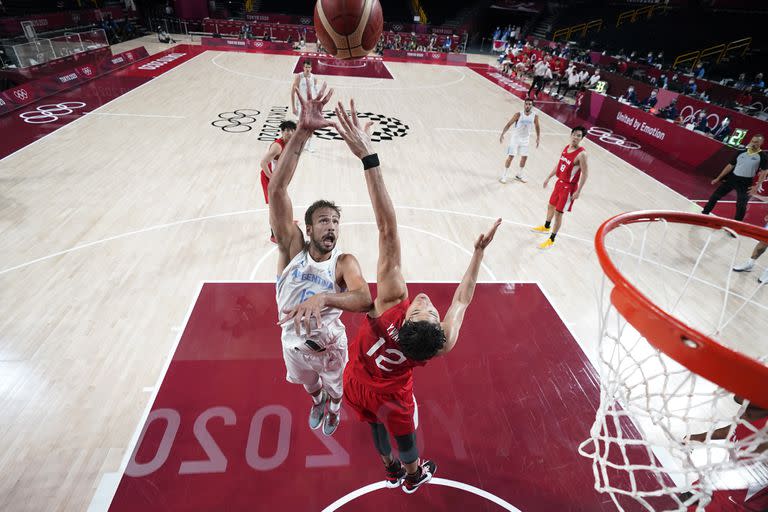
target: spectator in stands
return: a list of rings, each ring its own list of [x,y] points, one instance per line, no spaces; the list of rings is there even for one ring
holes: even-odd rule
[[[127,40],[132,39],[136,36],[136,30],[130,19],[126,15],[122,25],[123,40]]]
[[[619,98],[619,101],[633,105],[637,104],[637,98],[634,86],[630,85],[624,95]]]
[[[595,70],[587,83],[587,87],[591,89],[592,89],[596,87],[601,78],[599,69],[595,69]]]
[[[652,51],[649,51],[646,58],[646,61],[648,65],[652,65],[654,60],[654,56]]]
[[[711,136],[717,140],[723,142],[732,132],[732,128],[730,125],[730,119],[727,117],[725,117],[720,124],[713,129],[710,133],[710,137]]]
[[[166,2],[165,11],[166,15],[168,16],[172,16],[174,11],[173,12],[173,8],[171,5],[171,1],[169,0]]]
[[[693,95],[695,94],[697,90],[697,86],[694,78],[690,78],[684,90],[684,94],[689,95]]]
[[[660,51],[657,56],[656,59],[656,64],[659,68],[660,69],[663,64],[663,51]]]
[[[626,60],[622,59],[617,65],[617,72],[622,75],[626,75],[626,74],[628,70],[628,64]]]
[[[443,51],[447,53],[450,53],[453,41],[452,36],[446,36],[445,40],[443,44]]]
[[[437,36],[433,33],[430,37],[429,44],[427,50],[431,52],[436,51],[437,40]]]
[[[640,106],[645,110],[649,110],[654,109],[658,102],[657,94],[658,96],[658,91],[659,90],[655,89],[651,91],[650,96],[641,102]]]
[[[707,112],[705,109],[701,109],[693,122],[693,130],[698,131],[703,133],[707,133],[710,131],[708,126],[707,117]]]
[[[735,82],[732,87],[739,90],[743,90],[747,88],[749,85],[746,79],[746,75],[745,73],[741,73],[738,77],[738,78]]]
[[[502,33],[501,28],[498,26],[497,25],[495,32],[493,33],[492,40],[500,40]]]
[[[669,85],[669,78],[668,74],[665,73],[660,76],[660,84],[662,89],[668,89]]]
[[[173,43],[177,42],[176,41],[172,39],[170,35],[160,26],[158,26],[157,29],[157,33],[159,42],[168,44]]]
[[[700,63],[697,63],[695,68],[694,75],[697,79],[703,79],[705,74],[705,69],[702,62],[698,62]]]
[[[249,24],[245,23],[244,23],[241,28],[240,34],[239,35],[239,39],[250,39],[251,37],[251,28]]]
[[[580,72],[579,77],[579,85],[586,85],[588,81],[590,76],[588,70],[585,68]]]
[[[271,40],[272,40],[270,31],[267,29],[265,29],[262,39],[266,42],[271,42]]]
[[[755,77],[754,81],[751,86],[754,89],[758,89],[758,90],[766,88],[765,87],[765,83],[763,79],[763,73],[758,73]]]
[[[679,114],[677,107],[677,100],[675,97],[668,106],[660,109],[657,116],[666,119],[673,120],[673,121],[677,119]]]

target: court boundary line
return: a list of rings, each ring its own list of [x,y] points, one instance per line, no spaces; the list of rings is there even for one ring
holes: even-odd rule
[[[172,222],[144,228],[83,244],[4,269],[0,270],[0,276],[13,271],[50,259],[119,239],[125,238],[135,235],[190,223],[246,214],[263,212],[268,211],[268,207],[259,209],[245,210],[224,213]],[[422,207],[402,206],[395,205],[395,209],[407,209],[417,211],[424,211],[441,214],[448,214],[490,220],[494,220],[499,217],[450,210]],[[728,291],[716,284],[694,276],[695,281],[701,283],[729,294],[744,301],[747,297],[732,291]],[[558,236],[586,243],[590,246],[593,242],[592,239],[587,239],[565,233],[558,233]],[[502,219],[502,223],[530,229],[531,224]],[[370,204],[342,204],[341,207],[352,208],[370,208]],[[677,273],[683,272],[663,264],[651,262],[665,269]],[[757,303],[752,303],[759,308],[768,311],[768,306]],[[309,205],[295,205],[294,208],[305,209]],[[622,254],[627,252],[619,249],[615,249]]]
[[[179,329],[175,340],[172,344],[162,368],[159,374],[151,394],[145,407],[139,422],[132,435],[127,448],[121,459],[120,465],[116,473],[119,475],[115,488],[111,491],[107,508],[110,508],[120,484],[125,474],[126,468],[135,449],[142,431],[159,393],[162,384],[166,376],[187,326],[194,308],[198,302],[206,281],[200,281],[196,286],[196,291],[193,298],[187,308],[181,328]],[[99,484],[97,484],[97,488],[92,497],[91,501],[92,503],[98,491]],[[102,480],[108,472],[101,474]]]
[[[447,88],[463,81],[466,78],[467,74],[459,70],[464,67],[454,66],[443,66],[456,71],[462,76],[457,80],[443,84],[415,87],[396,87],[392,88],[376,87],[369,87],[365,90],[372,91],[401,91],[424,90]],[[209,61],[221,70],[237,75],[277,83],[293,83],[290,81],[286,81],[253,75],[232,70],[223,66],[216,61],[221,55],[228,54],[246,53],[244,52],[229,52],[223,51]],[[334,89],[343,89],[360,88],[360,84],[352,85],[328,85]],[[392,71],[387,68],[395,81],[397,80]],[[342,76],[342,78],[368,78],[366,77],[350,77]],[[332,75],[318,75],[321,76],[334,76]],[[215,50],[205,50],[209,52]],[[294,77],[295,75],[291,72]]]
[[[206,52],[202,52],[179,64],[174,67],[161,72],[159,75],[152,77],[146,82],[101,105],[87,114],[83,115],[76,119],[62,126],[39,138],[9,154],[0,159],[0,163],[22,151],[71,126],[86,118],[92,113],[98,113],[99,110],[116,101],[125,97],[167,75],[186,65],[205,53]],[[154,55],[161,55],[157,58],[163,57],[160,53]],[[128,69],[124,67],[122,70]]]

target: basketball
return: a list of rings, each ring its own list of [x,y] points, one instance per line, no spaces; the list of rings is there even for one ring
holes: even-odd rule
[[[379,0],[318,0],[315,5],[314,16],[314,24],[318,39],[327,52],[339,59],[354,59],[364,57],[374,49],[383,31],[383,14]]]

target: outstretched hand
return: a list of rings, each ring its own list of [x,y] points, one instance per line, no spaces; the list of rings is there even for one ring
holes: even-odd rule
[[[327,87],[327,83],[323,83],[316,96],[313,96],[311,84],[309,78],[304,78],[307,82],[307,99],[303,98],[299,91],[298,87],[294,87],[294,91],[301,105],[301,112],[298,125],[298,129],[313,131],[330,126],[333,126],[333,122],[323,117],[323,108],[330,100],[334,92],[332,88],[326,92]]]
[[[491,243],[499,226],[500,226],[502,222],[502,218],[498,218],[494,223],[490,230],[485,234],[480,234],[474,245],[474,249],[482,251]]]
[[[335,112],[339,120],[338,124],[334,125],[336,129],[345,141],[352,152],[356,156],[361,159],[374,153],[371,141],[371,129],[373,125],[372,121],[367,122],[364,127],[361,127],[357,114],[354,100],[350,100],[350,109],[351,115],[345,111],[341,102],[338,102]]]
[[[316,294],[293,307],[283,308],[282,313],[286,315],[277,324],[283,325],[293,321],[296,335],[301,336],[301,327],[304,326],[306,335],[309,336],[312,329],[312,320],[313,316],[318,326],[322,324],[321,312],[325,305],[325,299],[322,294]]]

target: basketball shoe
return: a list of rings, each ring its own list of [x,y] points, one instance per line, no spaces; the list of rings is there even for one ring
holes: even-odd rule
[[[758,279],[758,281],[760,284],[764,284],[768,283],[768,268],[766,268],[766,269]]]
[[[733,271],[738,272],[749,272],[753,270],[755,264],[754,260],[749,260],[744,263],[733,267]]]
[[[399,459],[394,459],[393,463],[385,469],[386,474],[385,481],[386,488],[395,488],[401,485],[406,476],[406,470]]]
[[[532,228],[531,227],[531,231],[542,234],[548,234],[551,232],[551,228],[549,228],[543,225],[542,225]]]
[[[327,436],[331,436],[335,432],[339,425],[340,421],[340,410],[335,413],[330,410],[330,397],[328,397],[328,409],[325,414],[325,419],[323,423],[323,433]]]
[[[435,463],[429,459],[420,463],[417,472],[412,475],[410,474],[406,475],[405,479],[402,485],[402,488],[405,493],[412,494],[418,489],[418,487],[430,481],[433,476],[436,472],[437,467]]]
[[[499,182],[503,184],[506,184],[508,180],[507,179],[505,176],[503,176],[499,178]]]
[[[524,174],[520,173],[521,174],[516,174],[515,178],[519,181],[523,183],[527,183],[528,181],[527,177]]]
[[[549,249],[556,243],[550,238],[547,239],[547,240],[538,245],[538,248],[544,250]]]
[[[326,393],[323,391],[320,396],[321,400],[318,404],[313,404],[310,411],[309,420],[309,425],[312,430],[316,430],[322,425],[325,414],[326,403],[328,399]]]

